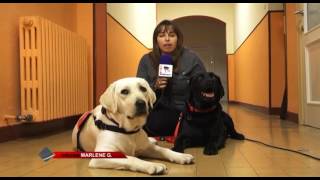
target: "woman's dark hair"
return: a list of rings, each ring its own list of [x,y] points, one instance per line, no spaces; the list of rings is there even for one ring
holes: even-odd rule
[[[176,72],[178,71],[178,62],[183,50],[183,35],[179,28],[171,21],[167,20],[164,20],[160,22],[156,27],[153,34],[153,48],[151,52],[148,54],[151,56],[153,68],[158,72],[158,68],[161,54],[161,51],[158,45],[157,41],[157,37],[159,33],[172,31],[173,32],[177,35],[177,44],[176,48],[173,52],[172,54],[173,62],[173,71]]]

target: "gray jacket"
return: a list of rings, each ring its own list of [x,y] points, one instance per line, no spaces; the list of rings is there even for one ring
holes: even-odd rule
[[[159,90],[155,90],[157,97],[157,101],[161,101],[160,103],[166,107],[175,109],[181,111],[185,110],[185,105],[189,97],[190,91],[189,85],[189,81],[192,76],[197,73],[206,71],[204,66],[197,54],[190,50],[185,47],[181,55],[179,63],[179,69],[178,73],[173,73],[173,77],[169,79],[167,86],[163,92]],[[137,76],[145,79],[153,89],[156,80],[158,76],[156,71],[152,66],[151,58],[149,54],[145,54],[140,61],[137,72]]]

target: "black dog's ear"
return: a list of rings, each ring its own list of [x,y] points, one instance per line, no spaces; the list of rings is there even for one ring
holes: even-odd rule
[[[217,77],[217,75],[212,72],[208,72],[208,74],[212,79]]]
[[[224,89],[219,76],[213,73],[214,72],[210,72],[208,73],[210,77],[217,79],[219,85],[218,86],[218,91],[221,99],[224,95]]]
[[[224,95],[224,89],[219,76],[217,76],[217,77],[219,84],[220,91],[221,99]]]
[[[195,74],[191,76],[189,84],[191,86],[193,82],[194,81],[200,77],[201,76],[203,76],[203,73],[197,72],[199,73],[195,73]]]

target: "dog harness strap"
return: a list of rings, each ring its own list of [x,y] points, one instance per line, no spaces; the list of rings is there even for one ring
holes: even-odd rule
[[[216,106],[211,107],[206,109],[198,109],[194,107],[189,103],[188,104],[188,108],[190,112],[210,112],[214,110],[215,110]]]
[[[115,120],[108,116],[107,111],[108,110],[104,107],[101,108],[101,113],[105,116],[106,116],[107,119],[111,121],[116,125],[119,126],[119,125]],[[95,116],[94,119],[96,119]]]
[[[117,126],[119,126],[119,125],[114,119],[110,118],[106,115],[107,119],[109,120]],[[96,116],[93,116],[94,120],[98,119],[96,117]]]
[[[127,131],[123,128],[119,128],[119,127],[106,124],[100,120],[98,118],[97,120],[95,116],[94,119],[95,125],[99,128],[97,129],[103,130],[107,130],[111,131],[116,132],[127,134],[132,134],[136,133],[140,131],[140,129],[133,131]]]
[[[79,119],[77,122],[78,131],[77,134],[77,151],[81,151],[83,152],[85,151],[81,145],[80,142],[80,133],[83,128],[86,121],[90,116],[92,114],[91,111],[87,111],[89,112],[84,113]]]
[[[98,128],[98,129],[103,130],[107,130],[111,131],[116,132],[127,134],[132,134],[136,133],[141,129],[139,129],[135,131],[127,131],[123,128],[116,127],[119,126],[119,122],[118,124],[115,120],[108,116],[107,111],[108,110],[104,107],[101,108],[101,113],[109,120],[117,126],[108,125],[104,123],[100,120],[95,117],[97,116],[93,116],[95,124]]]
[[[77,122],[77,126],[80,130],[80,128],[87,119],[88,119],[89,115],[91,115],[91,111],[88,111],[86,112],[81,116]]]
[[[115,120],[111,118],[106,114],[104,115],[106,116],[108,120],[112,121],[115,125],[119,126],[119,125]]]

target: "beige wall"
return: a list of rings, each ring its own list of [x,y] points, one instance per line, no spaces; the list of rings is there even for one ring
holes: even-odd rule
[[[153,31],[156,26],[156,3],[107,3],[107,12],[117,21],[129,32],[143,44],[148,48],[152,48],[152,41]]]
[[[108,83],[109,84],[118,79],[131,76],[136,76],[137,68],[138,68],[138,64],[141,58],[145,53],[150,51],[138,41],[125,29],[116,21],[108,14],[107,21],[107,57],[108,61],[107,67],[108,67],[107,71]]]
[[[234,28],[234,7],[233,3],[157,3],[157,21],[158,23],[164,19],[170,19],[170,20],[185,16],[197,15],[201,15],[213,17],[225,22],[226,24],[226,46],[227,54],[232,54],[234,51],[233,43],[234,37],[234,32],[233,34]]]
[[[0,37],[1,41],[0,46],[0,65],[1,69],[0,76],[0,87],[1,91],[0,96],[0,127],[5,126],[4,115],[16,115],[20,114],[20,95],[19,54],[19,26],[18,22],[20,16],[28,16],[32,15],[44,17],[68,29],[75,32],[79,29],[77,22],[77,5],[73,3],[69,3],[65,4],[61,3],[53,3],[49,4],[41,3],[8,3],[0,5],[0,10],[1,14],[0,19]],[[84,24],[85,26],[81,28],[85,29],[93,25]],[[90,16],[90,12],[88,11],[83,12],[88,16]],[[10,125],[15,124],[14,120],[8,122]],[[89,31],[83,32],[85,34],[90,33]],[[90,6],[90,4],[86,4],[86,6]],[[82,9],[85,6],[81,6]],[[92,58],[88,60],[92,61]],[[88,48],[93,48],[89,46]]]

